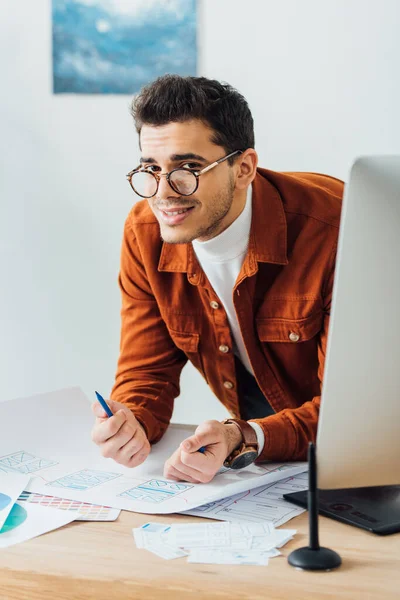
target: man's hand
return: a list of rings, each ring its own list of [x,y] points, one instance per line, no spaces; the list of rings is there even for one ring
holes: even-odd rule
[[[92,410],[97,418],[91,434],[92,439],[100,448],[101,454],[107,458],[112,458],[118,463],[128,467],[135,467],[144,462],[150,452],[151,447],[143,428],[129,408],[119,402],[107,400],[109,406],[114,415],[108,418],[100,405],[96,402],[92,404]]]
[[[197,427],[194,435],[182,441],[179,447],[166,462],[164,468],[164,477],[179,481],[187,481],[193,483],[207,483],[211,481],[223,464],[226,457],[230,455],[233,450],[240,446],[242,439],[241,433],[233,423],[225,425],[215,420],[209,420]],[[197,451],[202,447],[206,448],[204,453]]]

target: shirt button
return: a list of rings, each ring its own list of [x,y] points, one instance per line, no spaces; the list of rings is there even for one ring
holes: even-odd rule
[[[219,351],[223,353],[228,353],[229,351],[229,347],[226,345],[220,345],[219,347]]]
[[[294,332],[290,332],[289,337],[290,341],[294,342],[298,342],[300,338],[300,335]]]
[[[234,386],[232,382],[228,381],[224,381],[224,383],[223,384],[226,389],[232,389]]]
[[[214,301],[211,301],[210,304],[211,308],[216,309],[220,308],[219,307],[219,306],[218,302]]]

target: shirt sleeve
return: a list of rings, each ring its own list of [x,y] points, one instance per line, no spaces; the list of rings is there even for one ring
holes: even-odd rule
[[[258,455],[259,457],[263,449],[265,441],[265,438],[264,433],[262,428],[258,423],[249,421],[249,425],[253,428],[255,432],[257,437],[258,449]]]
[[[173,410],[174,400],[180,393],[179,381],[181,371],[187,360],[186,355],[176,347],[161,316],[156,299],[153,294],[133,231],[127,220],[125,226],[121,254],[121,262],[119,282],[122,297],[120,351],[115,382],[111,394],[111,398],[128,406],[143,426],[150,442],[157,442],[167,429]]]
[[[257,424],[262,428],[265,440],[262,451],[259,455],[257,462],[269,460],[275,461],[306,460],[309,441],[315,442],[321,398],[319,394],[297,408],[283,410],[266,418],[249,421],[249,425]],[[322,384],[326,353],[327,342],[331,308],[337,245],[335,244],[331,254],[330,266],[322,294],[324,305],[324,315],[322,327],[319,333],[318,350],[318,377]]]

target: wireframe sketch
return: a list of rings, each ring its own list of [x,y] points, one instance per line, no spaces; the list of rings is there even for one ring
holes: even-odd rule
[[[68,488],[75,490],[87,490],[107,482],[121,476],[119,473],[107,472],[85,469],[74,473],[70,474],[48,483],[47,486],[54,487]]]
[[[301,473],[294,477],[289,477],[285,479],[252,489],[245,492],[197,507],[184,513],[196,516],[203,516],[235,522],[250,522],[271,521],[277,526],[304,511],[288,502],[283,497],[283,493],[307,489],[307,485],[308,473]]]
[[[152,503],[159,503],[169,499],[195,486],[179,482],[172,482],[164,480],[153,479],[140,484],[140,485],[122,492],[119,496],[135,500]]]
[[[0,471],[7,472],[13,472],[25,474],[39,471],[54,465],[58,464],[57,462],[41,458],[22,450],[21,451],[15,452],[11,454],[0,457]]]

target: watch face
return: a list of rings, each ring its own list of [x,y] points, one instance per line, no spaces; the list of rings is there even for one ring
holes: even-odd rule
[[[241,469],[248,466],[254,462],[258,456],[257,452],[253,450],[249,450],[242,453],[233,459],[230,465],[230,469]]]

